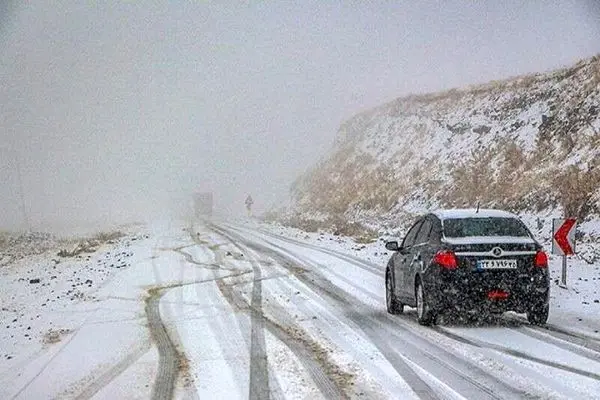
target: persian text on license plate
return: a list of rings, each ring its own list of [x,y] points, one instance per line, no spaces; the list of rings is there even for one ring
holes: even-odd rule
[[[517,269],[517,260],[477,260],[477,269],[482,270],[510,269]]]

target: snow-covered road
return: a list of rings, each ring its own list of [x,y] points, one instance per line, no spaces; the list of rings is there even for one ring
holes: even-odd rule
[[[152,226],[149,238],[126,244],[131,260],[126,268],[106,272],[74,302],[57,300],[44,314],[54,328],[63,333],[55,340],[20,340],[5,333],[0,342],[9,358],[2,358],[0,365],[0,398],[36,399],[51,398],[174,398],[190,399],[275,398],[298,399],[333,398],[398,399],[443,399],[600,398],[600,336],[573,331],[569,326],[532,327],[515,315],[471,326],[451,321],[430,329],[417,324],[413,309],[397,317],[385,313],[383,266],[332,246],[327,241],[310,243],[276,234],[275,230],[256,224],[222,222],[183,224],[171,222]],[[3,292],[14,298],[5,304],[24,321],[41,313],[34,303],[41,295],[19,298],[18,265],[3,273]],[[108,249],[85,261],[92,265],[122,252]],[[57,291],[54,283],[38,290]],[[40,321],[32,331],[45,332]]]

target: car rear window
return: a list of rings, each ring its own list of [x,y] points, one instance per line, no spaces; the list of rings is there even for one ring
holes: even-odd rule
[[[488,218],[473,218],[451,219],[445,219],[443,223],[444,225],[444,233],[446,237],[459,237],[482,236],[500,236],[523,237],[530,237],[529,232],[522,222],[514,218],[506,218],[490,217]]]

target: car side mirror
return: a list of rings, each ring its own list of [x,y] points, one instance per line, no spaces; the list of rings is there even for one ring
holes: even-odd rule
[[[400,247],[397,241],[388,241],[390,242],[386,242],[385,246],[387,250],[394,251],[399,251],[400,249]]]

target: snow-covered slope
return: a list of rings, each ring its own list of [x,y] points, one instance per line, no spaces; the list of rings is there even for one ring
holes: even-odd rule
[[[407,96],[356,116],[340,126],[333,149],[328,156],[294,183],[292,190],[292,216],[300,220],[338,218],[377,227],[394,226],[404,223],[406,214],[419,213],[438,206],[451,207],[474,206],[479,200],[483,206],[503,208],[522,213],[550,212],[559,215],[564,213],[584,219],[599,212],[600,204],[600,55],[566,69],[494,82],[479,86],[433,94]]]

